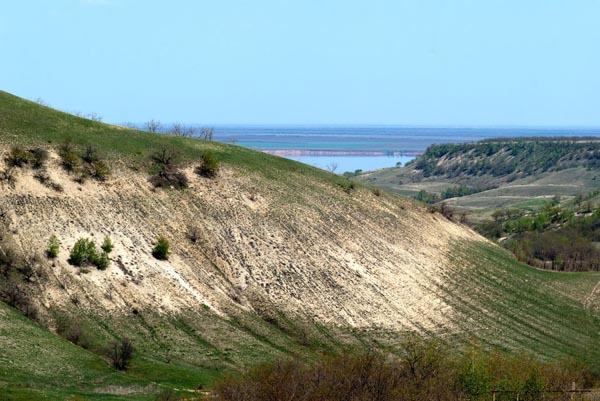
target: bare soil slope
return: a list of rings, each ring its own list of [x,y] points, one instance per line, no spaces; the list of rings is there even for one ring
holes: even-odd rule
[[[41,286],[40,301],[46,308],[59,307],[72,302],[74,295],[82,307],[106,310],[113,314],[130,314],[132,309],[152,309],[165,314],[209,308],[218,315],[227,316],[236,308],[265,314],[273,309],[320,323],[362,328],[377,327],[393,330],[416,329],[451,325],[454,310],[436,296],[437,283],[444,281],[450,263],[447,257],[452,244],[461,241],[484,241],[472,232],[407,201],[388,196],[377,196],[365,188],[355,189],[349,195],[340,188],[301,176],[288,178],[285,185],[233,168],[224,168],[216,179],[199,178],[188,168],[191,187],[182,191],[153,189],[145,174],[116,167],[109,182],[77,184],[61,169],[55,155],[50,163],[50,178],[64,186],[64,193],[53,191],[34,179],[32,171],[18,170],[15,187],[4,186],[0,195],[0,209],[5,212],[4,222],[15,235],[22,249],[43,253],[50,235],[55,234],[60,240],[62,251]],[[99,244],[107,234],[115,244],[110,267],[103,272],[92,267],[87,275],[68,263],[68,252],[78,238],[91,237]],[[152,243],[162,234],[171,242],[173,251],[168,261],[158,261],[151,256]],[[201,238],[193,244],[187,236],[191,226],[198,229]]]

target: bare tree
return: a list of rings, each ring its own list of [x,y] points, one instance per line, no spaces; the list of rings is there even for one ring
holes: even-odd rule
[[[328,164],[325,166],[326,170],[334,174],[338,167],[338,164],[334,162],[329,164]]]
[[[163,147],[158,150],[151,155],[152,160],[160,167],[165,169],[169,169],[176,168],[177,163],[179,162],[180,156],[179,152],[173,147]]]
[[[120,341],[116,341],[110,344],[108,350],[109,356],[111,360],[112,366],[117,369],[122,371],[128,368],[134,353],[134,348],[132,342],[128,338],[124,337]]]
[[[151,120],[145,123],[144,126],[145,127],[147,131],[154,132],[158,132],[161,130],[162,126],[160,122],[160,121],[152,119]]]
[[[169,132],[171,134],[177,136],[189,137],[191,138],[195,136],[196,132],[196,130],[191,126],[185,126],[184,124],[178,123],[173,123],[173,124]]]
[[[170,131],[171,134],[177,136],[184,136],[185,128],[181,123],[173,123],[171,128]]]
[[[94,112],[86,115],[86,119],[87,118],[93,121],[100,122],[104,119],[98,114]]]
[[[202,139],[207,140],[213,140],[214,136],[214,128],[208,127],[202,127],[200,130],[200,135],[198,136]]]
[[[197,136],[197,131],[194,127],[190,126],[190,127],[185,128],[183,135],[183,136],[187,137],[192,138]]]

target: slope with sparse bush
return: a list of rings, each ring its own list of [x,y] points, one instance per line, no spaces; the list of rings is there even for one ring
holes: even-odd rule
[[[477,337],[485,347],[528,352],[538,359],[557,359],[572,354],[599,370],[598,274],[577,275],[542,272],[517,263],[510,255],[474,232],[417,203],[296,162],[228,144],[131,130],[81,119],[0,92],[0,141],[2,172],[7,168],[4,157],[15,145],[27,149],[39,147],[48,150],[47,174],[64,189],[58,192],[36,180],[32,168],[17,168],[11,185],[0,183],[0,219],[11,233],[18,252],[44,254],[51,233],[59,239],[61,250],[54,259],[38,258],[34,268],[41,273],[27,278],[28,270],[9,268],[12,281],[37,312],[37,322],[51,331],[85,347],[77,350],[103,366],[87,375],[33,370],[30,391],[50,392],[47,383],[58,374],[58,387],[100,394],[114,377],[192,393],[206,383],[202,372],[238,371],[244,367],[288,354],[311,360],[321,353],[375,347],[395,352],[400,338],[411,331],[444,338],[458,347]],[[108,181],[76,181],[62,159],[67,143],[82,164],[88,144],[112,167]],[[80,237],[100,244],[108,236],[113,246],[106,270],[71,266],[67,259]],[[115,377],[112,370],[106,347],[124,338],[131,340],[135,350],[127,371]],[[7,381],[11,392],[19,392],[23,374],[37,365],[17,358]],[[218,174],[210,179],[194,172],[208,150],[218,162]],[[187,186],[154,185],[152,178],[162,172],[161,180],[176,172],[187,180]],[[159,235],[169,242],[168,260],[156,260],[151,252]],[[172,163],[156,154],[164,149],[177,149],[176,162]],[[153,389],[113,397],[150,399]],[[14,313],[2,314],[0,325],[12,325]],[[18,341],[9,335],[0,337],[2,348]],[[44,352],[38,364],[43,365],[49,360]]]

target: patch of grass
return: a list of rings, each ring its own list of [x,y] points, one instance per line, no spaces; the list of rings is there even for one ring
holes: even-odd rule
[[[589,363],[596,371],[600,372],[600,317],[597,311],[587,310],[583,304],[583,294],[590,294],[594,286],[600,279],[600,273],[558,273],[539,270],[516,262],[508,252],[494,246],[475,244],[467,246],[462,245],[455,248],[455,255],[462,255],[468,260],[477,261],[456,272],[444,286],[444,291],[451,294],[459,291],[478,295],[468,300],[462,298],[464,302],[456,302],[460,297],[449,296],[447,300],[465,317],[456,319],[465,338],[476,336],[491,346],[510,350],[514,352],[527,351],[547,359],[557,359],[575,356]]]

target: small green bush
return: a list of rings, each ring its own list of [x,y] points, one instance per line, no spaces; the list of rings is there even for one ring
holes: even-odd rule
[[[88,264],[92,264],[98,258],[98,254],[95,243],[92,239],[82,238],[76,242],[71,251],[69,261],[73,265],[81,267]]]
[[[80,238],[75,244],[72,249],[70,254],[69,263],[79,267],[83,267],[91,264],[102,270],[106,269],[110,263],[110,259],[106,251],[99,252],[94,241],[86,238]]]
[[[86,163],[92,164],[100,160],[97,152],[96,148],[91,145],[87,145],[84,151],[82,158]]]
[[[8,155],[6,159],[7,164],[11,167],[23,167],[28,164],[31,160],[31,154],[23,148],[17,146],[12,148]]]
[[[104,270],[108,267],[110,263],[110,259],[107,252],[103,251],[98,254],[98,256],[91,262],[100,270]]]
[[[113,244],[111,240],[108,236],[106,236],[101,246],[101,249],[108,254],[113,250]]]
[[[206,151],[202,153],[200,161],[200,165],[195,168],[195,171],[198,175],[209,178],[213,178],[217,175],[219,167],[219,162],[212,152]]]
[[[343,190],[345,192],[348,194],[352,193],[351,192],[355,187],[355,183],[351,180],[347,178],[342,181],[338,182],[338,184]]]
[[[90,164],[88,170],[90,176],[98,181],[105,182],[110,174],[110,170],[108,166],[104,161],[99,160]]]
[[[59,249],[60,249],[58,240],[56,236],[52,235],[49,240],[48,247],[47,252],[46,250],[47,257],[53,259],[57,257],[59,253]]]
[[[170,249],[170,244],[168,240],[162,236],[158,238],[156,243],[152,251],[152,255],[157,259],[162,260],[167,260],[170,252],[169,247]]]
[[[75,152],[69,150],[67,151],[61,152],[60,157],[61,155],[61,161],[63,168],[69,172],[75,171],[79,169],[81,165],[81,160]]]

